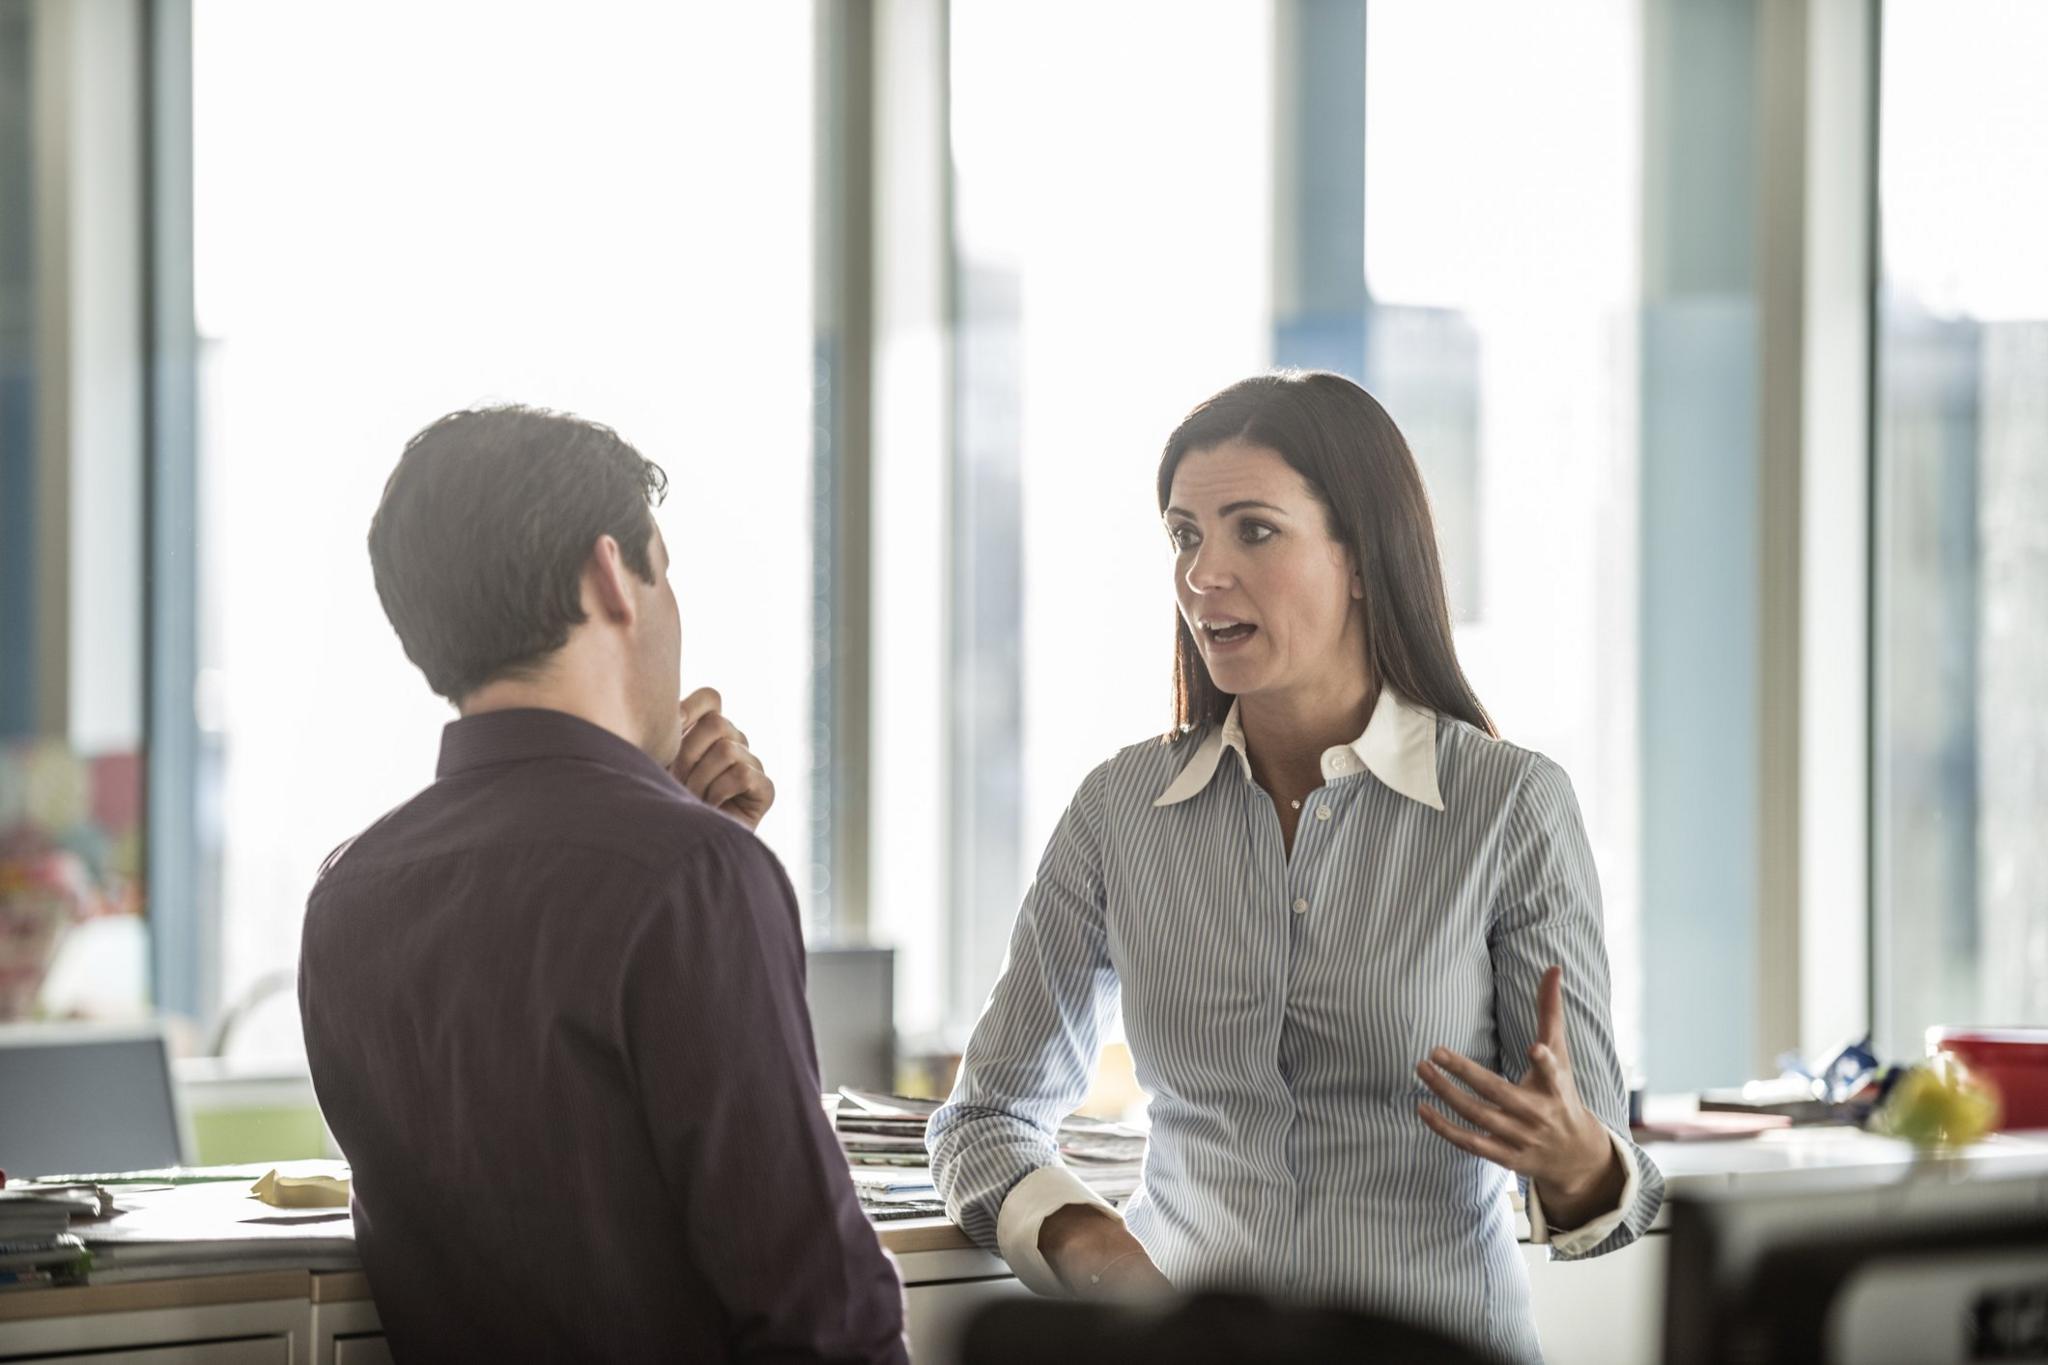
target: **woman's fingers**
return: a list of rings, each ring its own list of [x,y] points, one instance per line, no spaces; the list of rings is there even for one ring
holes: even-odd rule
[[[1563,1007],[1562,966],[1554,965],[1546,970],[1539,987],[1538,998],[1538,1040],[1545,1044],[1561,1058],[1568,1058],[1569,1054]]]
[[[1519,1142],[1525,1137],[1520,1119],[1508,1112],[1475,1097],[1454,1083],[1441,1069],[1425,1061],[1417,1065],[1417,1071],[1426,1086],[1449,1108],[1478,1128],[1513,1142]]]
[[[1497,1075],[1492,1071],[1449,1049],[1438,1047],[1431,1052],[1431,1060],[1463,1082],[1468,1088],[1496,1106],[1525,1121],[1537,1118],[1534,1106],[1521,1088]]]
[[[1493,1138],[1461,1128],[1426,1103],[1418,1103],[1417,1112],[1426,1124],[1440,1137],[1463,1150],[1509,1169],[1515,1169],[1515,1157],[1510,1149]]]
[[[1529,1054],[1533,1071],[1547,1090],[1559,1096],[1576,1095],[1569,1073],[1563,1070],[1557,1055],[1551,1048],[1541,1042],[1532,1046]]]

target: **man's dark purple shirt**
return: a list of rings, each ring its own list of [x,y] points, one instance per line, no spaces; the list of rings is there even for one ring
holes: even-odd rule
[[[901,1286],[853,1192],[846,1163],[820,1105],[797,910],[781,866],[749,830],[698,801],[649,757],[614,734],[561,712],[522,709],[463,718],[446,727],[436,782],[330,857],[308,901],[299,989],[309,1059],[321,1106],[353,1169],[357,1242],[393,1352],[407,1359],[903,1361]]]

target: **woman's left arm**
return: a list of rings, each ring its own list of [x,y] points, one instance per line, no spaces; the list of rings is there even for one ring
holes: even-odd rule
[[[1560,766],[1536,756],[1512,799],[1504,827],[1489,940],[1499,1061],[1505,1076],[1440,1047],[1417,1070],[1444,1105],[1466,1121],[1461,1126],[1426,1104],[1422,1117],[1444,1140],[1515,1171],[1525,1180],[1532,1231],[1561,1257],[1593,1256],[1625,1247],[1648,1229],[1662,1203],[1664,1180],[1654,1163],[1628,1136],[1626,1092],[1613,1038],[1608,965],[1604,944],[1597,874],[1572,786]]]

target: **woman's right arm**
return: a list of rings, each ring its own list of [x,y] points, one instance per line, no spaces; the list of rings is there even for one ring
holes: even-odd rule
[[[951,1098],[932,1118],[928,1131],[934,1180],[953,1219],[978,1243],[999,1250],[1026,1284],[1044,1294],[1087,1285],[1090,1275],[1102,1273],[1102,1291],[1141,1281],[1150,1265],[1113,1210],[1060,1164],[1056,1138],[1058,1123],[1087,1095],[1102,1031],[1118,1004],[1118,981],[1107,949],[1103,809],[1108,776],[1106,763],[1085,779],[1053,835],[1017,918],[1004,969],[970,1038]]]

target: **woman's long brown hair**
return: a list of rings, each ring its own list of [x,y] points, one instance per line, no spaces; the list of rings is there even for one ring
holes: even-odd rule
[[[1362,606],[1367,658],[1373,680],[1436,712],[1468,722],[1491,736],[1497,732],[1457,662],[1433,521],[1424,484],[1406,441],[1381,405],[1351,380],[1328,372],[1284,372],[1247,378],[1204,401],[1185,418],[1166,443],[1158,473],[1158,503],[1163,515],[1177,466],[1187,454],[1237,440],[1274,450],[1301,476],[1326,509],[1331,536],[1350,551],[1364,587]],[[1225,718],[1234,698],[1218,689],[1185,622],[1176,614],[1173,735]]]

